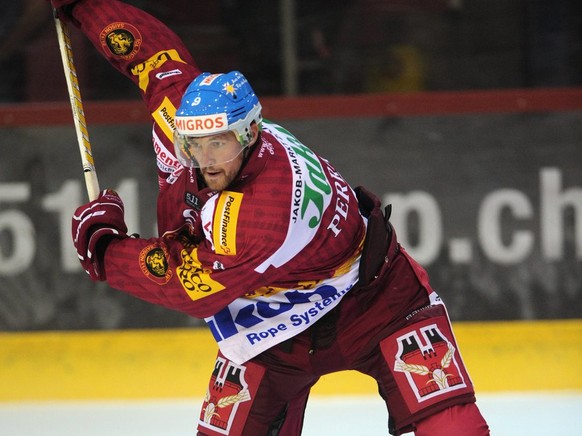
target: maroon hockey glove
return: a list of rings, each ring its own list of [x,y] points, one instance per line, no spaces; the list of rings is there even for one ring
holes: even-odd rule
[[[90,276],[92,280],[99,281],[106,280],[103,261],[105,250],[112,238],[127,238],[127,227],[124,221],[124,206],[122,200],[114,190],[103,190],[97,199],[78,208],[72,218],[72,237],[81,265]]]
[[[76,3],[82,0],[46,0],[54,7],[52,8],[56,11],[56,15],[64,22],[71,22],[75,23],[75,21],[72,17],[72,11]]]

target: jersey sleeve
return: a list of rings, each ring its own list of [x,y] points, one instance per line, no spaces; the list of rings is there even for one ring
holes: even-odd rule
[[[180,37],[163,23],[143,10],[117,0],[81,0],[74,7],[72,21],[92,43],[100,54],[116,69],[138,86],[146,106],[153,119],[152,143],[156,158],[159,190],[157,213],[158,230],[159,234],[178,229],[184,225],[184,216],[194,217],[194,213],[184,199],[187,194],[193,195],[199,190],[196,178],[185,179],[181,165],[175,156],[173,138],[175,113],[180,104],[184,92],[193,79],[201,72]]]
[[[191,55],[177,34],[160,21],[146,12],[130,5],[116,0],[83,0],[73,10],[74,22],[109,63],[139,87],[150,113],[154,113],[165,99],[169,99],[174,106],[178,105],[186,84],[191,82],[200,72]]]
[[[130,238],[111,242],[105,256],[105,270],[109,285],[144,300],[200,318],[212,316],[240,297],[256,298],[260,296],[269,295],[276,300],[276,287],[284,285],[282,278],[288,271],[284,268],[269,268],[262,270],[258,267],[268,259],[282,244],[286,236],[290,213],[287,201],[272,195],[273,190],[279,185],[281,197],[288,198],[290,184],[282,172],[276,171],[278,177],[273,177],[273,184],[252,185],[252,192],[223,191],[208,200],[202,210],[201,222],[205,236],[198,245],[183,237],[166,237],[147,240]]]
[[[323,250],[315,244],[309,244],[309,249],[290,261],[280,259],[289,249],[298,253],[306,248],[300,236],[293,234],[291,238],[287,232],[290,214],[287,201],[275,198],[268,200],[263,195],[257,200],[245,200],[245,194],[225,190],[205,205],[202,215],[205,238],[197,246],[184,238],[156,238],[147,240],[130,238],[112,241],[105,254],[105,268],[107,280],[110,286],[149,302],[182,312],[198,318],[206,318],[216,314],[239,297],[267,300],[273,303],[287,303],[283,290],[313,287],[320,280],[338,275],[355,260],[357,245],[339,243],[336,247],[346,247],[347,251],[338,249],[338,255],[333,257],[328,253],[336,250],[334,242],[325,243],[328,251],[325,256],[315,256]],[[357,240],[362,238],[361,232],[353,235]],[[268,193],[267,186],[262,188]]]
[[[125,238],[111,241],[105,255],[105,268],[108,285],[145,301],[187,314],[197,318],[204,318],[215,314],[237,298],[258,287],[267,277],[256,273],[250,269],[237,268],[226,271],[217,271],[212,268],[221,268],[216,263],[212,266],[204,264],[200,261],[199,251],[206,248],[194,246],[175,239],[160,238],[144,239]]]

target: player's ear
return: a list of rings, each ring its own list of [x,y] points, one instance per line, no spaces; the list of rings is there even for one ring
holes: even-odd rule
[[[259,132],[259,128],[256,122],[252,122],[250,126],[252,135],[252,138],[250,142],[251,145],[255,145],[254,144],[258,138]]]

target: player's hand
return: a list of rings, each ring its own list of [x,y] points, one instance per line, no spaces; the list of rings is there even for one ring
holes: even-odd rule
[[[72,15],[72,11],[76,3],[77,3],[81,0],[45,0],[49,2],[56,11],[58,18],[64,22],[69,22],[76,23]]]
[[[72,218],[72,235],[75,248],[82,266],[92,279],[102,281],[106,279],[103,262],[103,257],[106,247],[112,238],[122,238],[127,237],[127,227],[124,220],[124,205],[118,194],[112,190],[104,190],[99,195],[97,199],[78,208]]]

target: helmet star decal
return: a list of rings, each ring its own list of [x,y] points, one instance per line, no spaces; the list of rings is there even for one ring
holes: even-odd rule
[[[232,94],[236,99],[235,89],[233,85],[229,82],[226,82],[223,86],[223,90],[228,94]]]

